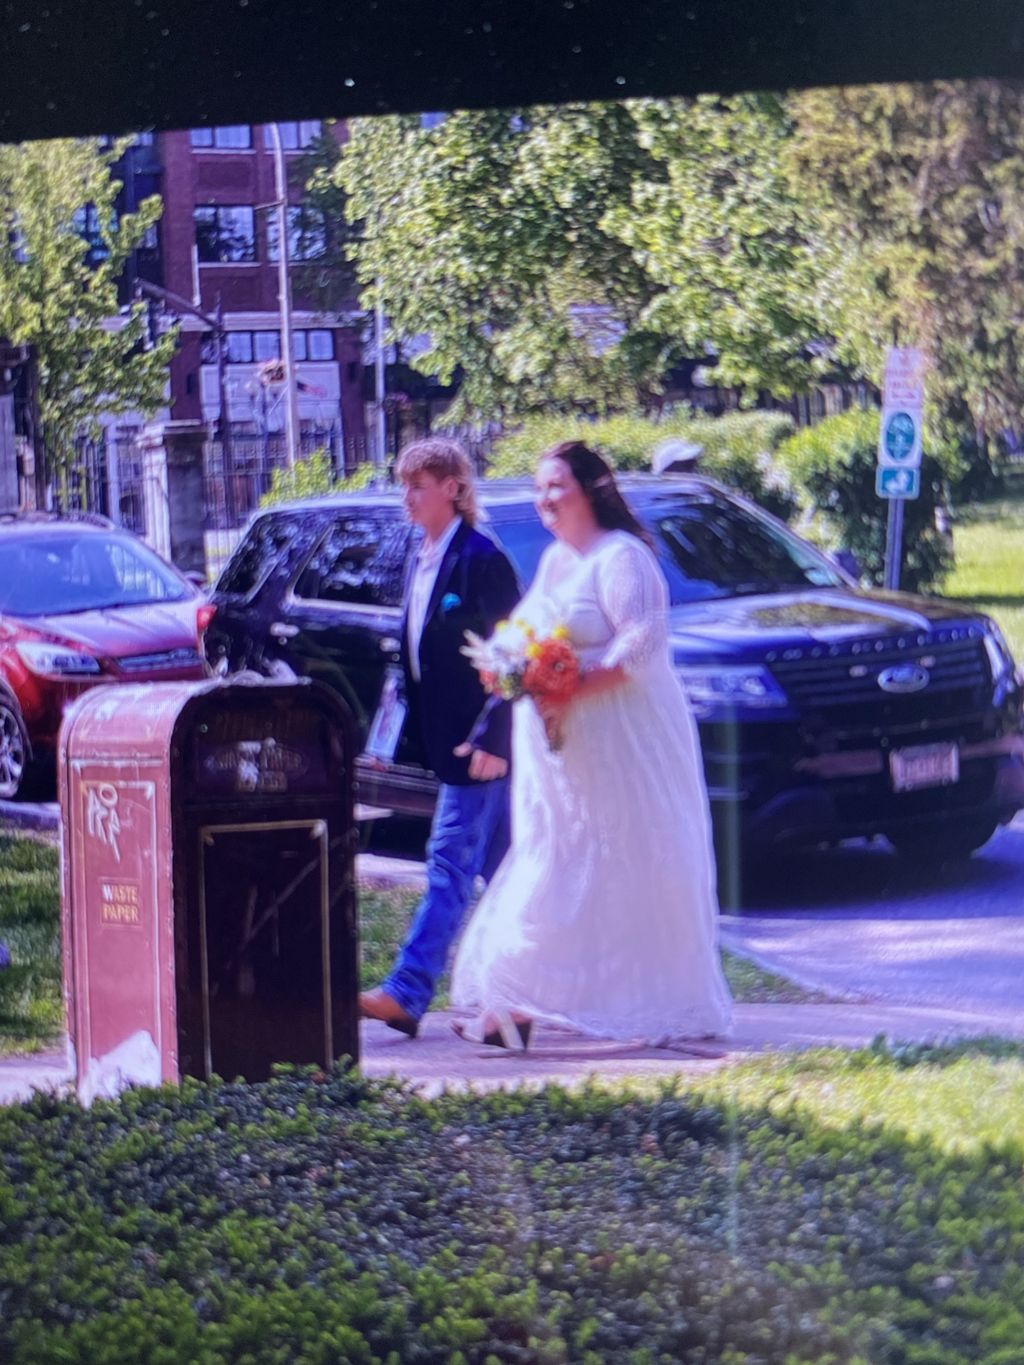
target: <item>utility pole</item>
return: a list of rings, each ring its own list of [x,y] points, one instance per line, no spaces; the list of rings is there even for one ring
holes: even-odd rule
[[[279,125],[271,122],[268,126],[270,133],[274,161],[278,255],[278,295],[281,329],[281,358],[284,372],[285,394],[286,461],[289,468],[293,468],[298,452],[300,431],[291,316],[292,308],[289,261],[288,204],[284,157]]]
[[[183,296],[137,277],[133,284],[136,298],[145,296],[168,305],[177,313],[193,316],[205,324],[213,334],[216,346],[222,463],[224,474],[226,511],[233,519],[235,503],[233,447],[227,381],[227,330],[224,323],[221,297],[218,293],[216,311],[211,315]]]

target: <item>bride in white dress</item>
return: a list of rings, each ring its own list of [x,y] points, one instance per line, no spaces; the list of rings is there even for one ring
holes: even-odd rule
[[[580,442],[558,445],[541,460],[536,475],[538,512],[555,539],[542,556],[535,580],[515,613],[544,634],[565,625],[585,672],[580,690],[562,707],[546,707],[562,727],[563,747],[551,752],[541,712],[527,699],[513,710],[512,847],[480,901],[461,942],[453,970],[452,1004],[478,1011],[478,1019],[455,1030],[468,1041],[525,1049],[534,1020],[559,1025],[592,1036],[667,1045],[687,1039],[724,1036],[730,1028],[731,1004],[717,949],[717,905],[709,810],[696,727],[668,654],[666,581],[604,460]]]

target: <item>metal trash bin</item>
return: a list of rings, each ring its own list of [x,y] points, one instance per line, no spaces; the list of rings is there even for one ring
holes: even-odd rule
[[[84,1104],[134,1083],[157,1084],[187,1076],[265,1079],[275,1062],[328,1064],[342,1054],[358,1060],[358,987],[354,799],[355,726],[347,709],[334,693],[314,682],[249,679],[101,687],[87,693],[69,710],[61,735],[59,788],[63,819],[62,910],[65,1000],[78,1093]]]

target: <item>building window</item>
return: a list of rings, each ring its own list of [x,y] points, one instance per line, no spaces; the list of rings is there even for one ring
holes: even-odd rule
[[[213,148],[227,150],[242,150],[252,148],[251,129],[249,125],[227,125],[194,129],[190,130],[190,141],[192,146],[198,148]]]
[[[133,145],[137,147],[150,147],[154,145],[154,133],[151,131],[135,133],[133,141]]]
[[[280,333],[276,331],[258,331],[253,334],[253,351],[256,362],[261,363],[280,359],[281,355]]]
[[[256,260],[254,221],[254,209],[250,206],[203,206],[194,208],[195,236],[199,262],[204,264],[217,263],[250,262]]]
[[[326,235],[323,215],[308,206],[291,206],[287,209],[288,229],[288,246],[289,260],[299,262],[315,260],[324,254],[326,246]],[[268,259],[274,261],[278,260],[278,227],[276,214],[269,216],[267,224],[267,239]]]
[[[296,359],[307,359],[313,361],[329,361],[334,359],[334,337],[332,331],[325,329],[317,329],[299,333],[295,335],[296,346]],[[305,346],[305,355],[298,355],[300,336]]]
[[[447,117],[446,112],[428,112],[420,114],[419,119],[421,129],[429,131],[443,123]]]
[[[277,126],[279,130],[283,150],[300,150],[322,135],[322,120],[308,120],[304,121],[279,122]],[[264,144],[267,149],[273,150],[272,132],[269,125],[264,125]]]
[[[253,344],[252,333],[247,331],[229,332],[227,336],[226,358],[228,363],[235,364],[247,364],[253,362]]]
[[[281,359],[281,341],[279,329],[268,329],[255,331],[231,331],[227,333],[226,359],[229,364],[260,364]],[[311,361],[317,362],[332,361],[334,357],[334,334],[328,329],[300,329],[293,332],[294,359],[296,363]],[[217,348],[214,333],[203,333],[201,344],[201,359],[203,364],[217,364]]]
[[[101,222],[94,205],[90,204],[74,210],[73,221],[75,232],[88,243],[88,255],[90,264],[95,264],[109,257],[109,249],[103,234]],[[107,231],[115,231],[117,224],[117,215],[112,210]]]

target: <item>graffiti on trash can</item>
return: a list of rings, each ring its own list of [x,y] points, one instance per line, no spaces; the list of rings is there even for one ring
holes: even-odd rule
[[[235,791],[248,793],[263,792],[282,793],[287,791],[289,778],[302,775],[308,766],[306,759],[299,751],[279,743],[271,736],[262,740],[241,740],[231,744],[219,746],[206,756],[203,765],[205,773],[214,779],[226,777],[233,780]]]
[[[118,810],[118,790],[111,782],[86,785],[86,826],[88,835],[111,849],[116,861],[121,862],[119,839],[122,828]]]

